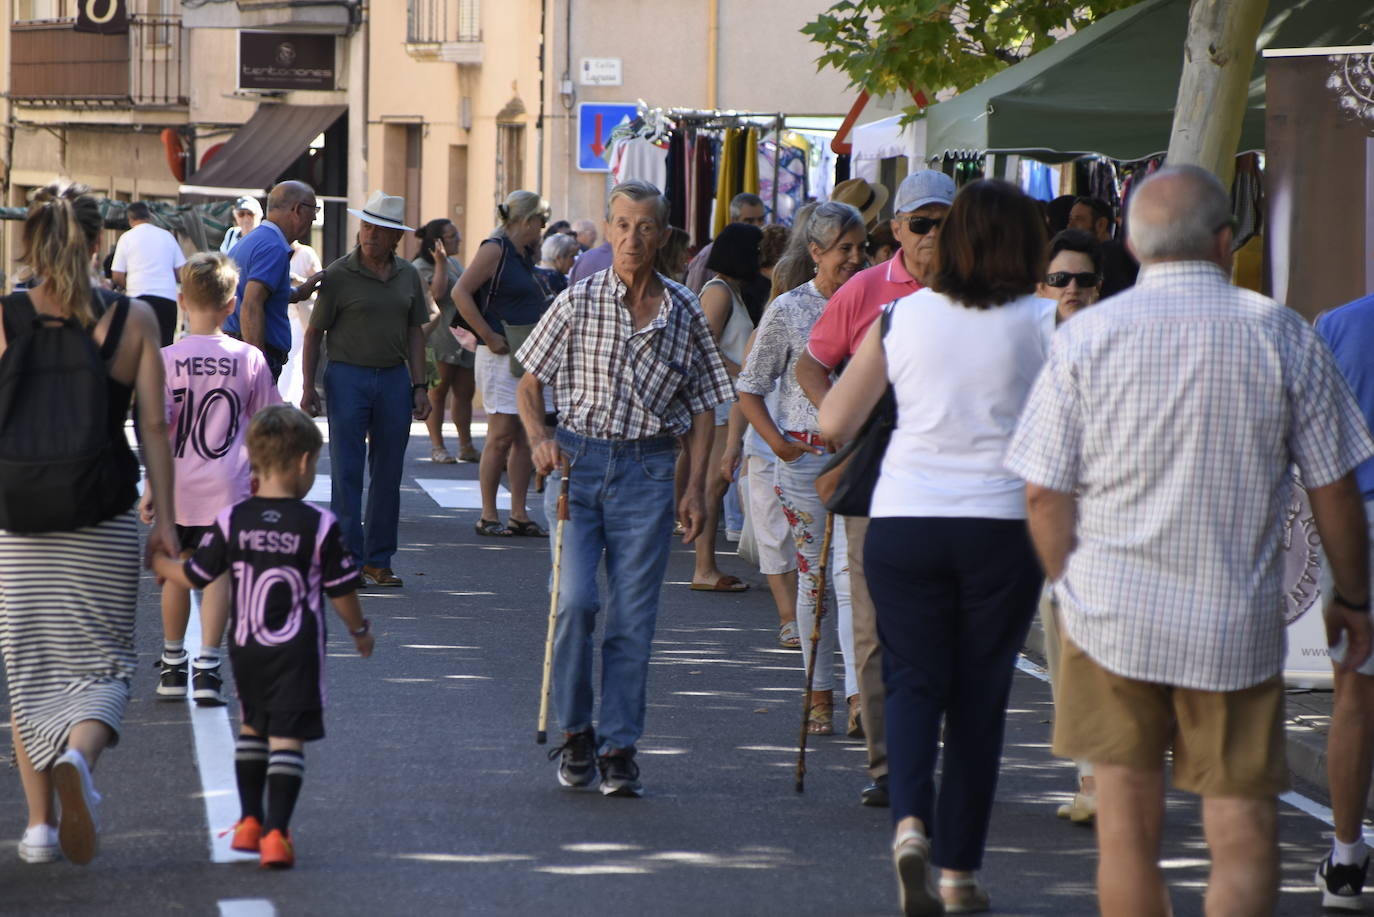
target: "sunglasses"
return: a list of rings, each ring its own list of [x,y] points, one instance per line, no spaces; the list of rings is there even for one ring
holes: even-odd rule
[[[1074,273],[1070,272],[1055,272],[1047,275],[1046,284],[1054,288],[1067,288],[1071,282],[1076,281],[1079,288],[1097,287],[1101,281],[1098,274],[1091,272]]]
[[[913,217],[908,220],[908,229],[913,233],[917,235],[926,235],[933,229],[939,228],[944,218],[938,218],[920,217]]]

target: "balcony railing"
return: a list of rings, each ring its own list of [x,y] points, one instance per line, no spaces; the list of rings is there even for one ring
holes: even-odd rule
[[[26,103],[58,106],[175,107],[187,106],[186,39],[179,16],[144,16],[130,18],[128,34],[107,35],[74,31],[72,19],[12,23],[11,28],[11,99]]]
[[[408,42],[414,44],[440,44],[460,42],[476,43],[481,41],[480,18],[480,0],[407,0],[408,14]]]

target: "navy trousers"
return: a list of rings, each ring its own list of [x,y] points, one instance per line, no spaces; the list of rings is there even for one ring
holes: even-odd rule
[[[1015,661],[1035,611],[1043,578],[1024,521],[970,518],[877,518],[872,519],[865,543],[864,562],[882,648],[891,804],[894,822],[913,815],[921,819],[931,840],[933,865],[954,870],[975,870],[981,867],[1000,763],[1006,709]],[[938,795],[934,781],[943,722],[944,756]]]

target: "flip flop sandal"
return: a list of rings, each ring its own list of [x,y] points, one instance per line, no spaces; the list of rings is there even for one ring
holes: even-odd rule
[[[893,860],[898,880],[901,911],[905,917],[936,917],[946,911],[931,874],[929,842],[922,833],[914,829],[909,829],[896,839],[893,846]]]
[[[480,452],[474,447],[470,445],[460,448],[457,458],[458,461],[466,463],[474,463],[480,461]]]
[[[724,593],[740,593],[746,591],[750,588],[748,584],[733,575],[724,575],[714,583],[709,585],[705,584],[692,583],[690,587],[692,591]]]
[[[490,537],[511,537],[511,531],[501,524],[499,520],[492,520],[480,519],[475,526],[476,533],[481,536]]]
[[[976,913],[988,911],[990,907],[990,896],[975,877],[957,878],[941,878],[938,883],[941,890],[959,890],[959,896],[954,900],[944,899],[944,910],[945,914]]]
[[[443,447],[434,447],[431,452],[431,462],[437,464],[456,464],[458,460]]]
[[[785,648],[800,648],[801,642],[798,627],[796,621],[790,621],[783,624],[780,628],[778,636],[779,645]]]
[[[507,531],[509,535],[520,537],[547,537],[549,532],[531,520],[518,521],[513,519],[508,522]]]

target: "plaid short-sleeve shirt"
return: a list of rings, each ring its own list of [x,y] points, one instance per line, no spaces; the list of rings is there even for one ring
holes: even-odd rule
[[[1203,262],[1172,262],[1145,267],[1136,286],[1079,315],[1057,331],[1047,362],[1030,395],[1007,454],[1006,467],[1033,484],[1078,496],[1077,542],[1056,590],[1068,634],[1095,662],[1124,677],[1202,690],[1231,691],[1254,685],[1279,673],[1285,651],[1280,528],[1290,466],[1296,464],[1308,487],[1334,483],[1374,451],[1356,402],[1327,348],[1298,314],[1269,299],[1233,286],[1219,267]]]
[[[734,398],[733,386],[696,297],[686,288],[659,274],[665,292],[658,316],[636,331],[624,302],[627,287],[611,268],[568,287],[553,303],[517,354],[519,362],[542,382],[553,387],[561,425],[572,432],[601,439],[632,440],[664,435],[683,435],[691,429],[692,418]]]

